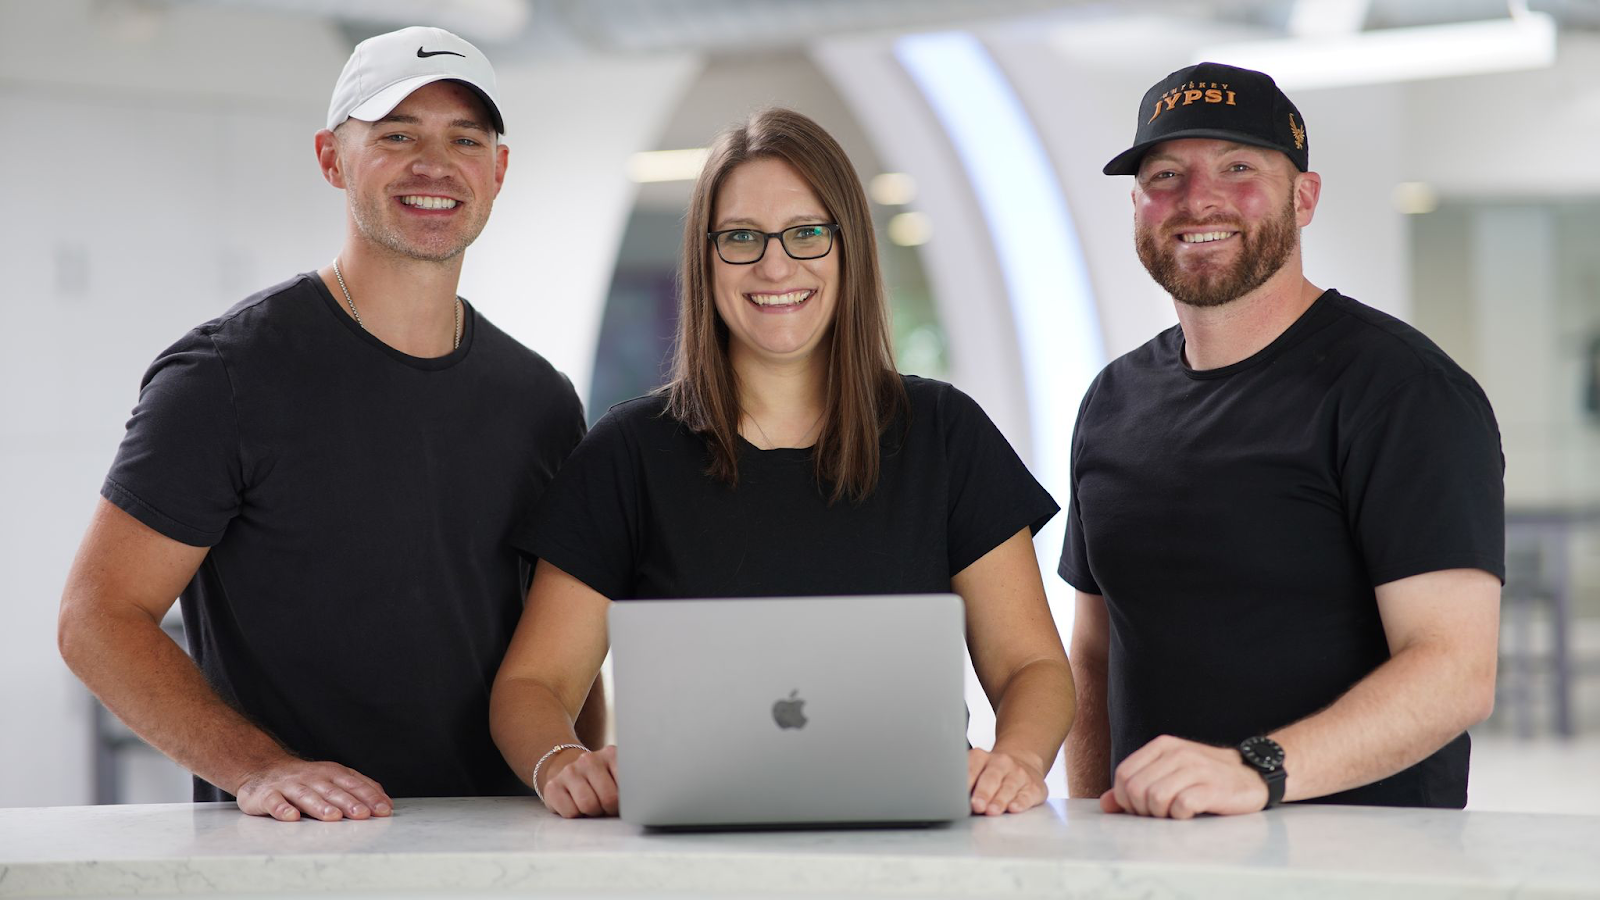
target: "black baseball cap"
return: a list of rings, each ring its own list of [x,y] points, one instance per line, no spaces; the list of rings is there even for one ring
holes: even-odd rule
[[[1141,106],[1134,145],[1108,162],[1102,171],[1108,175],[1135,175],[1146,152],[1157,143],[1184,138],[1207,138],[1227,140],[1282,151],[1302,172],[1309,170],[1308,145],[1303,117],[1270,76],[1256,71],[1210,62],[1204,62],[1172,73],[1147,91]]]

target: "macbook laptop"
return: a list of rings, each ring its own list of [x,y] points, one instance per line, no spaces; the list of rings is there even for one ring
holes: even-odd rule
[[[922,823],[954,820],[968,815],[963,606],[959,596],[939,595],[628,601],[610,605],[621,819],[651,827],[694,827]]]

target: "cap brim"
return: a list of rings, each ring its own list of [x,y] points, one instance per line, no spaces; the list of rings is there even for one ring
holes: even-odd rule
[[[498,134],[505,134],[503,119],[497,106],[487,93],[473,84],[458,77],[447,74],[430,73],[402,80],[383,89],[350,111],[347,117],[369,122],[374,122],[386,116],[408,96],[425,85],[440,81],[455,81],[470,89],[482,100],[492,119],[492,124]]]
[[[1283,148],[1259,137],[1223,129],[1188,129],[1165,134],[1157,138],[1135,145],[1112,159],[1102,168],[1105,175],[1136,175],[1145,154],[1156,145],[1175,140],[1195,138],[1224,140],[1284,152]]]

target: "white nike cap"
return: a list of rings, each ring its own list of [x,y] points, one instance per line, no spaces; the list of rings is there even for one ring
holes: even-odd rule
[[[504,134],[504,125],[496,95],[496,78],[489,61],[471,43],[448,31],[436,27],[414,26],[368,38],[356,46],[335,85],[328,114],[327,128],[332,130],[350,118],[371,122],[382,118],[419,87],[441,80],[456,80],[474,90],[485,102],[497,133]]]

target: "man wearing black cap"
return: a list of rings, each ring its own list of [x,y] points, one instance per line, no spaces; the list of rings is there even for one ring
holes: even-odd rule
[[[152,364],[63,595],[58,641],[69,666],[133,730],[194,773],[196,800],[236,800],[243,811],[282,819],[387,816],[394,797],[526,794],[488,734],[488,701],[493,678],[520,614],[527,567],[507,540],[585,429],[580,403],[567,379],[456,296],[464,251],[484,227],[506,171],[508,156],[493,70],[476,47],[447,31],[416,26],[358,44],[341,74],[315,148],[322,175],[347,195],[347,238],[331,264],[255,294],[184,336]],[[193,663],[158,626],[179,594]],[[600,738],[591,714],[585,739]]]
[[[1479,386],[1415,328],[1304,278],[1298,232],[1313,219],[1322,179],[1309,170],[1307,125],[1293,103],[1262,73],[1207,63],[1173,73],[1144,95],[1134,145],[1104,167],[1108,175],[1132,175],[1136,245],[1141,262],[1174,299],[1180,324],[1106,367],[1088,389],[1077,417],[1068,533],[1058,573],[1078,591],[1071,652],[1080,713],[1067,742],[1071,794],[1100,797],[1104,810],[1173,817],[1249,812],[1293,800],[1407,806],[1464,807],[1470,743],[1465,732],[1492,708],[1503,556],[1503,465],[1495,416]]]

